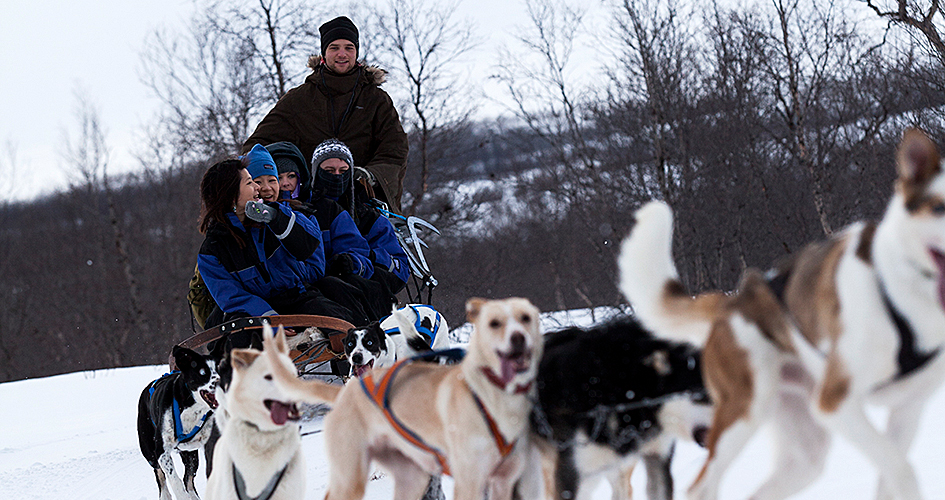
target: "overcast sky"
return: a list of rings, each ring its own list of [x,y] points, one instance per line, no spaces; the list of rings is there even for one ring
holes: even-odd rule
[[[67,174],[62,167],[63,132],[68,126],[74,130],[75,90],[81,88],[97,108],[111,147],[110,170],[118,172],[133,165],[128,148],[141,124],[147,121],[157,104],[138,79],[139,55],[145,33],[159,26],[184,22],[190,16],[191,4],[189,0],[33,0],[26,2],[5,2],[0,11],[0,117],[0,165],[8,168],[11,148],[15,151],[16,163],[12,181],[1,182],[0,186],[12,189],[12,199],[30,198],[67,185]],[[0,174],[5,177],[10,174],[5,168]]]
[[[150,120],[159,105],[139,79],[141,49],[146,34],[161,26],[178,32],[193,13],[193,0],[34,0],[4,2],[0,10],[0,118],[0,189],[9,193],[8,199],[23,200],[64,188],[70,179],[61,156],[64,149],[64,132],[76,137],[76,91],[82,92],[96,109],[107,134],[106,138],[110,151],[109,174],[116,174],[138,167],[130,152],[143,125]],[[464,0],[457,12],[475,23],[483,42],[476,54],[477,66],[484,73],[495,63],[495,48],[519,30],[515,27],[526,23],[524,0]],[[11,153],[15,153],[15,168],[10,175]]]

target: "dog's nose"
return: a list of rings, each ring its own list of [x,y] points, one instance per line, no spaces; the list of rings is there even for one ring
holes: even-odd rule
[[[363,358],[361,354],[360,353],[356,353],[351,355],[351,360],[354,364],[358,365],[362,364],[363,360]]]
[[[510,338],[510,342],[511,346],[513,352],[517,353],[524,352],[526,347],[526,337],[521,333],[517,332],[512,334]]]

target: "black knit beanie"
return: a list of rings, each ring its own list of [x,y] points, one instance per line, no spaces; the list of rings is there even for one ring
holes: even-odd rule
[[[347,40],[353,43],[359,52],[359,32],[357,28],[351,20],[344,16],[340,16],[325,23],[319,27],[321,48],[321,55],[324,56],[328,45],[334,41],[341,39]]]

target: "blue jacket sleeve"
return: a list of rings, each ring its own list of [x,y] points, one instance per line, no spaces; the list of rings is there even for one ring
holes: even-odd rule
[[[365,278],[370,278],[373,274],[373,264],[370,259],[370,248],[367,240],[362,236],[350,214],[342,210],[334,219],[331,224],[331,237],[333,254],[346,253],[353,257],[357,268],[355,273]]]
[[[276,314],[272,307],[262,298],[247,291],[236,278],[229,273],[214,255],[198,254],[198,268],[211,295],[223,311],[228,313],[239,312],[244,312],[252,316],[266,316]]]
[[[325,246],[322,240],[322,232],[316,219],[294,211],[284,204],[279,204],[279,208],[293,219],[294,225],[289,229],[285,238],[280,238],[282,244],[299,262],[298,272],[303,282],[312,284],[324,277],[326,264]],[[300,253],[297,248],[311,248]],[[316,240],[318,244],[313,246],[312,240]],[[308,242],[300,245],[299,242]]]
[[[393,226],[386,217],[378,217],[371,228],[367,236],[368,243],[372,252],[375,265],[383,266],[404,282],[408,280],[410,271],[406,251],[399,245]]]

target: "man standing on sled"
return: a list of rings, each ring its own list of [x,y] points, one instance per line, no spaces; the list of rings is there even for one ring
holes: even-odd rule
[[[256,144],[266,145],[280,141],[288,141],[298,146],[305,158],[311,158],[316,146],[328,139],[338,139],[350,147],[358,173],[366,177],[370,185],[378,187],[373,194],[380,200],[386,202],[394,212],[400,213],[408,147],[408,141],[391,98],[380,86],[385,80],[387,71],[358,62],[359,34],[357,27],[347,17],[341,16],[325,23],[319,28],[321,39],[321,55],[310,58],[309,66],[314,70],[301,85],[288,91],[264,118],[244,144],[242,150],[247,152]]]

